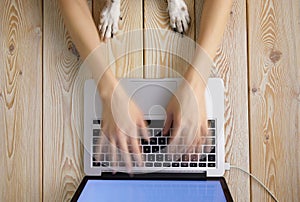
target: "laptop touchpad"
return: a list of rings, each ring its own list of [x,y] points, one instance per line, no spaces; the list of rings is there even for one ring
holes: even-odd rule
[[[130,92],[129,96],[134,100],[144,113],[145,115],[155,118],[155,116],[165,116],[165,109],[170,99],[177,88],[178,83],[175,81],[158,82],[156,81],[155,83],[149,82],[134,82],[133,81],[134,85],[129,85],[131,89],[127,89],[128,91],[126,92]]]

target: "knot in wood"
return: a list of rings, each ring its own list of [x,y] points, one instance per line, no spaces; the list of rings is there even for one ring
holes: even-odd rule
[[[259,90],[255,87],[253,87],[252,90],[253,93],[255,93]]]
[[[278,62],[281,58],[282,52],[281,52],[277,50],[272,50],[270,53],[269,57],[270,59],[274,64]]]
[[[12,43],[9,47],[9,51],[12,55],[12,51],[13,52],[15,48],[13,44]]]

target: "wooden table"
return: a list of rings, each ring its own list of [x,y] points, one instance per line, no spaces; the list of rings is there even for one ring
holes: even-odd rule
[[[83,148],[81,142],[83,131],[83,82],[90,77],[80,67],[81,61],[63,23],[56,0],[1,0],[0,19],[0,109],[0,201],[68,201],[72,196],[83,176]],[[300,0],[235,0],[223,42],[215,59],[217,66],[212,76],[223,78],[226,90],[225,113],[226,161],[253,173],[282,201],[298,201],[300,197],[300,155],[299,151],[300,139]],[[180,34],[162,31],[169,29],[168,22],[167,4],[165,0],[122,0],[122,17],[120,34],[130,30],[155,29],[155,31],[143,32],[137,38],[129,35],[116,37],[105,45],[113,58],[122,47],[138,46],[140,50],[120,58],[113,64],[113,70],[117,76],[153,78],[174,76],[172,72],[157,68],[158,65],[172,68],[180,73],[184,72],[187,62],[180,57],[163,52],[146,50],[150,45],[160,49],[170,48],[177,49],[188,55],[192,55],[194,49],[185,45]],[[235,201],[272,201],[271,197],[258,183],[239,170],[231,168],[225,175]],[[199,23],[203,0],[186,0],[192,19],[191,27],[187,36],[195,40],[200,28]],[[89,3],[97,25],[99,20],[99,10],[103,5],[103,1],[90,0]]]

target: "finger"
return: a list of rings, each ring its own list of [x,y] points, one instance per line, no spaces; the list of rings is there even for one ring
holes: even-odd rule
[[[163,135],[166,135],[169,131],[171,127],[172,123],[172,119],[173,119],[172,113],[168,112],[167,111],[167,115],[163,130]]]
[[[147,129],[147,125],[145,121],[143,120],[142,120],[139,125],[140,129],[141,130],[139,130],[144,140],[145,139],[146,141],[150,141],[150,137],[148,135]]]
[[[124,161],[125,161],[128,173],[131,173],[132,167],[131,157],[129,152],[128,149],[127,139],[125,135],[121,133],[120,135],[123,135],[124,137],[119,138],[119,143],[121,151]]]
[[[138,139],[134,138],[131,138],[132,152],[134,153],[134,157],[136,161],[137,161],[139,166],[141,167],[143,162],[142,159],[141,151],[140,150],[139,143]]]
[[[114,138],[113,138],[110,140],[111,144],[111,148],[110,146],[111,150],[112,160],[113,174],[117,173],[116,172],[116,170],[117,164],[116,166],[117,158],[117,149],[116,142]]]
[[[181,132],[180,128],[175,128],[172,134],[173,137],[170,142],[168,146],[167,147],[168,151],[167,149],[168,153],[174,153],[172,154],[179,153],[181,152],[179,150],[178,152],[178,147],[177,147],[179,144],[180,139],[180,135],[177,135],[181,133]]]

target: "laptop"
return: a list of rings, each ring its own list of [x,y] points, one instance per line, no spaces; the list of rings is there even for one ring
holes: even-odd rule
[[[224,121],[224,88],[223,81],[218,78],[209,78],[205,96],[206,100],[208,120],[208,129],[209,133],[204,144],[201,147],[200,152],[190,151],[190,153],[168,153],[167,147],[172,135],[172,130],[166,135],[162,135],[165,117],[165,109],[171,97],[182,82],[182,78],[166,78],[164,79],[120,79],[120,84],[128,94],[141,109],[148,124],[147,132],[150,137],[150,141],[146,141],[141,138],[139,142],[143,159],[143,164],[139,165],[132,157],[132,171],[133,175],[126,174],[126,165],[122,158],[122,154],[117,154],[118,158],[118,162],[112,162],[112,157],[108,149],[101,145],[100,147],[100,139],[104,137],[101,132],[102,112],[102,105],[94,80],[86,80],[84,90],[84,170],[86,175],[73,197],[72,201],[107,201],[105,197],[111,201],[163,201],[178,201],[182,199],[194,201],[233,201],[223,176],[225,171],[224,150],[225,150],[223,125]],[[112,174],[115,170],[119,172],[115,174]]]

